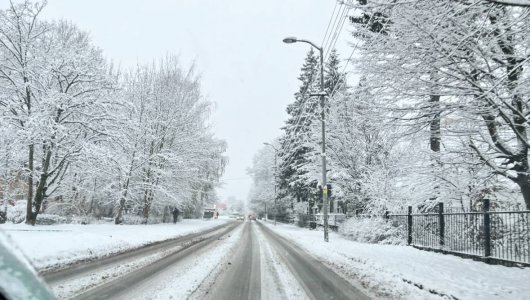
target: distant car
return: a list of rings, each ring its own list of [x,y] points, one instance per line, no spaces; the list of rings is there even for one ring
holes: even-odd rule
[[[239,215],[237,218],[237,220],[244,220],[245,219],[244,216]]]
[[[248,217],[249,220],[256,220],[256,215],[254,214],[250,214]]]
[[[44,300],[53,300],[55,298],[47,288],[31,265],[19,254],[20,250],[12,246],[12,242],[0,232],[0,299],[15,300],[35,299]]]

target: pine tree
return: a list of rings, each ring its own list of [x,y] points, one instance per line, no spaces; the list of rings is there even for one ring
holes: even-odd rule
[[[287,112],[290,116],[283,129],[285,133],[280,140],[281,149],[279,155],[279,185],[280,189],[277,197],[287,202],[292,209],[295,199],[296,202],[314,200],[316,192],[316,181],[307,181],[305,167],[308,163],[307,156],[314,151],[307,141],[312,123],[318,120],[318,101],[317,97],[311,97],[310,93],[315,91],[319,76],[319,65],[318,58],[312,48],[308,53],[301,71],[300,77],[301,85],[299,90],[295,95],[295,102],[287,106]]]
[[[346,91],[345,79],[345,75],[339,71],[340,67],[340,59],[336,49],[332,49],[329,56],[328,60],[325,65],[325,77],[324,81],[325,87],[325,91],[330,98],[336,94],[342,92]],[[328,103],[329,106],[329,100]]]

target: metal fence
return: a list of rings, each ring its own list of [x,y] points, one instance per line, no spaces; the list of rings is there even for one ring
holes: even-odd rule
[[[443,203],[439,203],[431,212],[416,212],[409,206],[407,212],[399,213],[387,213],[382,216],[372,216],[357,214],[353,217],[361,218],[368,217],[372,218],[376,217],[386,219],[397,231],[398,238],[402,237],[409,245],[419,249],[451,254],[483,261],[494,264],[501,264],[509,266],[530,266],[530,211],[526,210],[516,211],[509,211],[491,210],[489,200],[484,200],[481,211],[471,211],[466,212],[458,209],[444,209]],[[318,225],[323,225],[323,215],[299,214],[287,221],[301,227],[314,228]],[[329,214],[328,223],[332,229],[337,230],[347,217],[343,214]]]
[[[316,226],[324,226],[324,218],[322,213],[317,214],[299,214],[294,218],[293,222],[300,227],[312,228],[316,228]],[[332,230],[337,231],[340,225],[346,220],[346,216],[343,214],[337,214],[329,213],[328,216],[328,225]]]
[[[530,211],[498,211],[490,210],[489,200],[484,200],[482,212],[472,212],[444,211],[443,203],[439,203],[434,213],[412,213],[412,207],[408,207],[408,212],[399,214],[386,214],[385,217],[395,226],[399,228],[404,232],[407,239],[407,244],[420,249],[448,253],[492,263],[508,265],[519,265],[530,266]]]

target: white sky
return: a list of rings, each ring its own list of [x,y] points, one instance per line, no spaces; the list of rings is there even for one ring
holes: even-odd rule
[[[81,28],[91,33],[94,44],[102,48],[106,56],[124,67],[132,67],[138,63],[146,63],[170,53],[179,53],[184,65],[189,66],[194,60],[202,77],[203,93],[217,105],[212,119],[217,137],[227,140],[230,163],[224,176],[225,186],[218,192],[222,200],[231,195],[245,201],[251,182],[245,171],[251,165],[253,156],[265,141],[271,141],[281,134],[281,128],[287,118],[285,107],[291,102],[299,84],[297,78],[309,45],[305,44],[286,45],[281,42],[286,35],[309,39],[320,45],[335,5],[335,0],[107,0],[48,0],[48,5],[44,12],[44,18],[62,18],[70,20]],[[343,38],[336,45],[343,59],[349,56],[351,49],[347,44],[348,24],[342,31]],[[1,8],[5,7],[8,1],[2,0]]]

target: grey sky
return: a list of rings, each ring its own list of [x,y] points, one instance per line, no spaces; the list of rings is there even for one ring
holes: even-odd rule
[[[245,172],[251,164],[253,156],[265,141],[270,141],[278,136],[286,118],[285,108],[293,99],[292,95],[298,88],[297,76],[309,44],[284,45],[281,41],[285,36],[296,36],[306,38],[320,44],[335,5],[335,0],[264,0],[260,1],[242,0],[60,0],[49,0],[44,14],[46,18],[66,18],[91,33],[94,43],[103,49],[106,56],[125,67],[134,66],[137,62],[144,63],[161,57],[168,53],[180,54],[183,64],[187,67],[194,60],[203,79],[203,91],[208,98],[217,104],[213,118],[216,135],[227,141],[230,163],[224,176],[225,184],[218,194],[223,199],[230,195],[245,200],[251,183]],[[351,50],[343,41],[337,45],[342,58],[347,57]],[[342,34],[347,34],[345,27]]]

